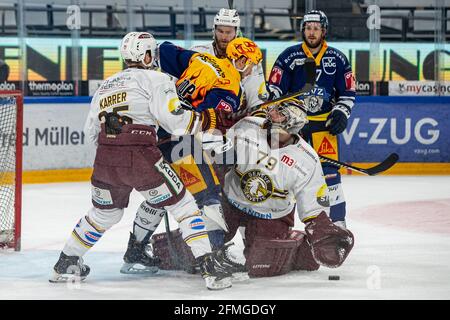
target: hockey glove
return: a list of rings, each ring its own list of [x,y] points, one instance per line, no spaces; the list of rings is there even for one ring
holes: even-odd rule
[[[337,226],[329,219],[329,218],[324,211],[320,215],[308,222],[305,228],[306,235],[309,242],[311,244],[313,257],[318,264],[331,268],[335,268],[340,266],[344,262],[354,245],[354,236],[350,231]]]
[[[105,126],[105,130],[107,134],[111,134],[113,135],[120,134],[124,125],[133,122],[127,117],[123,117],[118,114],[114,112],[103,112],[99,114],[99,120],[103,120],[104,117]]]
[[[331,135],[336,135],[341,133],[346,129],[348,121],[347,115],[342,110],[338,109],[333,109],[331,113],[329,115],[326,122],[326,126],[327,126],[329,131]]]
[[[229,129],[235,122],[231,117],[231,113],[223,110],[211,109],[207,109],[201,113],[202,117],[202,131],[205,131],[215,129],[219,130],[223,134],[225,134],[227,129]]]

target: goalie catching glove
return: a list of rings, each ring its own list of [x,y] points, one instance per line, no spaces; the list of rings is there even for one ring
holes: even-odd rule
[[[331,268],[336,268],[342,265],[353,247],[354,243],[354,237],[351,232],[335,225],[323,211],[320,215],[306,223],[305,231],[308,240],[311,245],[314,259],[321,265]]]

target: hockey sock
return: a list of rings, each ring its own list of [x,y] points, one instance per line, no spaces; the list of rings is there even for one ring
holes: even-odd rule
[[[63,251],[66,255],[71,256],[82,256],[100,239],[104,232],[105,231],[101,229],[97,226],[93,224],[87,216],[81,218],[73,230],[71,236],[65,245]]]
[[[211,230],[213,231],[208,231],[208,235],[212,250],[217,250],[223,247],[225,234],[223,230]]]
[[[202,215],[195,215],[184,219],[179,223],[180,231],[181,229],[183,239],[190,248],[195,258],[211,252],[211,247],[208,235],[206,231],[205,223]]]
[[[163,209],[153,208],[148,202],[144,201],[142,203],[137,211],[133,226],[133,232],[138,242],[143,242],[148,243],[149,239],[156,229],[160,223],[166,211]]]

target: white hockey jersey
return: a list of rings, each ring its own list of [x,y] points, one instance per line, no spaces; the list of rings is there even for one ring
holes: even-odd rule
[[[116,112],[120,115],[129,117],[133,124],[141,124],[150,126],[154,126],[157,131],[160,125],[168,132],[179,135],[196,133],[199,125],[199,118],[197,113],[181,109],[181,105],[177,95],[175,84],[168,75],[157,71],[133,68],[129,68],[118,73],[106,79],[97,90],[93,97],[84,130],[90,140],[96,143],[98,135],[101,129],[100,124],[99,114],[103,112]]]
[[[257,65],[253,66],[251,74],[241,80],[241,86],[244,94],[244,98],[246,102],[246,106],[250,108],[260,104],[264,103],[268,96],[263,68],[261,62]],[[205,52],[215,56],[215,53],[212,41],[211,43],[202,45],[197,45],[190,48],[192,50],[199,52]]]
[[[230,203],[249,215],[264,219],[275,219],[280,218],[290,213],[296,204],[299,217],[302,221],[308,218],[316,216],[324,211],[329,215],[329,203],[328,190],[319,159],[314,149],[299,136],[297,143],[276,149],[271,149],[267,141],[267,131],[261,127],[266,119],[258,117],[246,117],[234,125],[227,133],[227,138],[233,142],[237,158],[235,167],[225,175],[224,191]]]

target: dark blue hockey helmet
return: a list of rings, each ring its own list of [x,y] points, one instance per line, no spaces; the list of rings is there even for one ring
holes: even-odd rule
[[[320,23],[322,28],[325,30],[325,34],[326,34],[328,27],[328,19],[324,12],[319,10],[312,10],[305,14],[304,16],[301,25],[301,33],[304,34],[304,28],[307,22],[318,22]]]

